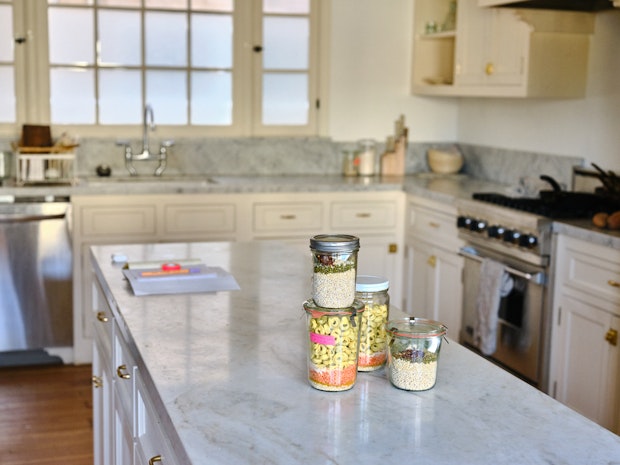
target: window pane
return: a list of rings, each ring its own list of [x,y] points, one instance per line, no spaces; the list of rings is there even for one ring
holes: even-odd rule
[[[54,64],[92,64],[94,60],[94,46],[93,11],[89,9],[65,8],[55,8],[48,9],[49,19],[49,40],[50,62]]]
[[[191,124],[216,125],[232,125],[232,73],[228,72],[220,71],[218,72],[198,72],[192,73]]]
[[[16,114],[15,110],[16,106],[14,80],[14,72],[12,66],[0,66],[0,122],[14,122],[16,119]]]
[[[63,69],[51,69],[50,76],[51,97],[50,101],[52,122],[62,124],[95,124],[95,107],[94,74],[93,70],[77,69]]]
[[[233,44],[233,26],[232,17],[228,15],[218,15],[194,14],[191,18],[192,44],[192,66],[199,67],[224,68],[232,68]]]
[[[264,49],[263,56],[263,67],[267,69],[308,69],[309,37],[309,22],[307,18],[282,18],[268,17],[264,19],[263,42]]]
[[[187,124],[187,88],[186,73],[177,71],[148,71],[146,74],[146,93],[147,103],[150,103],[154,111],[156,124]]]
[[[229,12],[233,12],[233,0],[191,0],[191,7],[193,11],[210,11]]]
[[[0,61],[13,61],[14,58],[13,51],[14,42],[13,38],[12,19],[12,8],[7,5],[0,5]]]
[[[145,0],[145,7],[148,8],[174,9],[187,9],[187,0]]]
[[[99,23],[99,56],[100,62],[104,64],[127,65],[141,65],[141,30],[140,13],[131,11],[105,10],[101,10],[98,17]]]
[[[308,76],[305,74],[285,74],[265,73],[263,77],[263,89],[262,122],[266,125],[304,125],[308,123],[308,112],[309,108],[308,97]]]
[[[175,13],[148,12],[145,14],[146,42],[146,65],[185,66],[187,62],[187,27],[185,14]]]
[[[293,13],[300,14],[309,13],[310,7],[310,0],[263,0],[263,11],[267,13]]]
[[[141,7],[141,0],[97,0],[97,4],[100,6],[108,6],[129,7]],[[86,0],[89,4],[93,4],[93,0]]]
[[[100,123],[105,124],[139,124],[142,122],[141,109],[142,105],[141,94],[141,73],[138,71],[126,70],[101,70],[99,76],[99,107]]]

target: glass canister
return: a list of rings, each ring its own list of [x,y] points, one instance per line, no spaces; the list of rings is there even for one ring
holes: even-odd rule
[[[356,382],[359,338],[360,319],[365,307],[362,302],[354,301],[350,307],[339,309],[327,309],[317,306],[313,300],[307,300],[303,305],[307,314],[308,334],[307,367],[309,383],[314,388],[325,391],[344,391],[352,388]]]
[[[358,153],[357,157],[358,161],[357,166],[357,171],[360,176],[371,176],[375,174],[376,168],[376,145],[374,141],[370,139],[365,139],[358,142]]]
[[[312,254],[313,268],[312,291],[312,298],[317,305],[327,308],[345,308],[351,306],[355,298],[355,284],[357,269],[357,255],[359,248],[359,238],[351,235],[318,235],[310,238],[310,247]]]
[[[387,343],[386,324],[389,317],[389,279],[378,276],[358,275],[356,281],[356,301],[364,302],[365,308],[361,318],[360,341],[358,360],[358,371],[373,371],[383,367],[387,357],[386,349]]]
[[[388,375],[391,382],[395,387],[405,390],[418,391],[431,389],[435,384],[436,380],[438,359],[442,340],[447,332],[447,327],[441,323],[435,321],[411,317],[397,320],[390,320],[387,325],[388,343]]]

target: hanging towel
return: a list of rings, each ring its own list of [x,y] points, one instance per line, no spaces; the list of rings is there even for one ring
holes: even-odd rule
[[[484,258],[481,264],[479,286],[477,297],[477,319],[474,331],[474,336],[479,339],[479,348],[484,355],[492,355],[496,349],[496,345],[498,321],[498,314],[500,299],[509,294],[513,286],[513,280],[506,271],[503,264],[492,259]]]

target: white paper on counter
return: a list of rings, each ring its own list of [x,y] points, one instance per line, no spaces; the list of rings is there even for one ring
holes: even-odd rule
[[[143,269],[122,269],[123,273],[129,282],[133,291],[136,296],[165,294],[198,293],[239,290],[240,288],[234,277],[230,273],[219,267],[208,267],[201,264],[191,266],[191,272],[180,274],[171,273],[154,276],[144,276],[143,272],[158,272],[161,268]]]

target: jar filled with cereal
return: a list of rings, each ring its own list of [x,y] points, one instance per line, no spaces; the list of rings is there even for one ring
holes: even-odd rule
[[[359,248],[359,238],[351,235],[325,235],[316,235],[310,239],[310,247],[312,254],[313,269],[312,290],[312,297],[316,305],[326,308],[344,308],[352,306],[355,297],[355,285],[357,269],[357,255]]]
[[[437,374],[437,367],[440,349],[442,340],[447,332],[447,327],[441,323],[435,321],[411,317],[406,319],[392,320],[387,322],[388,345],[388,375],[391,382],[395,387],[405,390],[418,391],[431,389],[435,385]]]
[[[339,309],[327,309],[317,306],[313,300],[307,300],[303,305],[307,314],[308,336],[307,362],[309,383],[314,388],[325,391],[344,391],[352,388],[356,382],[359,338],[360,319],[364,309],[364,303],[354,301],[350,307]]]
[[[358,371],[373,371],[382,367],[385,363],[387,357],[386,350],[387,343],[386,326],[389,315],[389,280],[383,277],[363,275],[358,275],[356,281],[356,295],[355,299],[366,304],[361,319],[359,352],[358,359]]]

